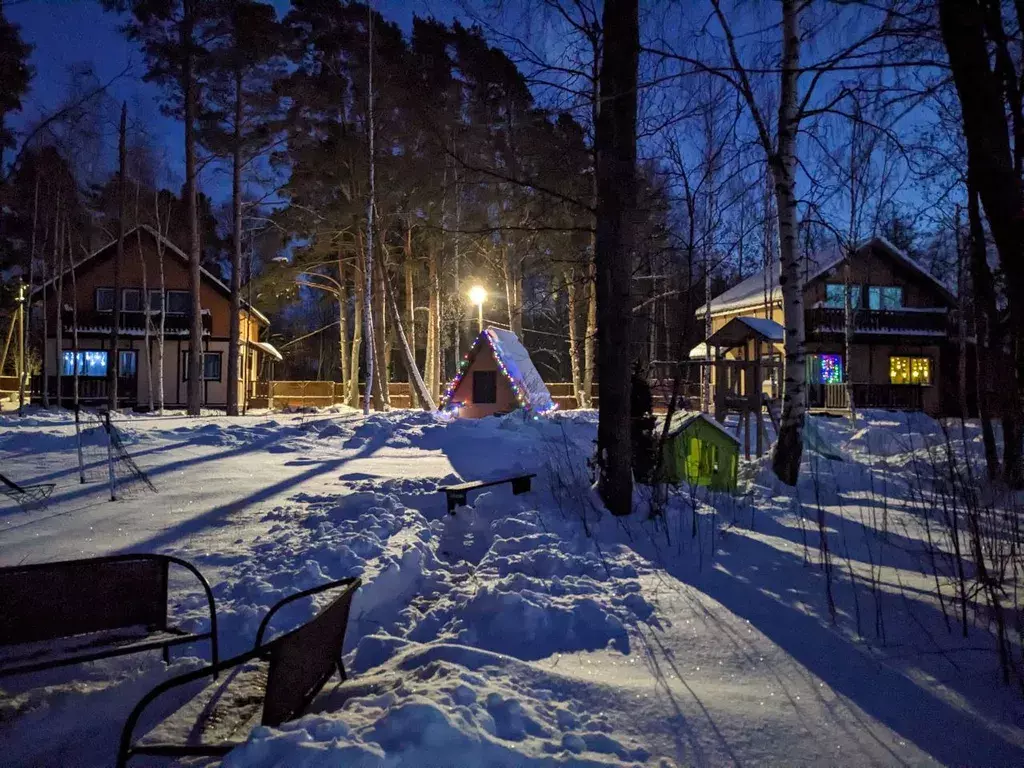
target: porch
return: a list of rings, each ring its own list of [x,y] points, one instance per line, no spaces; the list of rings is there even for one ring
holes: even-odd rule
[[[882,384],[867,382],[854,382],[851,387],[855,408],[872,408],[919,411],[924,409],[924,388],[918,385]],[[819,383],[813,382],[808,384],[808,407],[812,409],[828,411],[849,409],[849,392],[845,383]]]

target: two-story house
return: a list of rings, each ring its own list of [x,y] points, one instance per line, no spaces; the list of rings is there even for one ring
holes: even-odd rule
[[[851,257],[846,251],[806,258],[804,298],[808,395],[809,407],[846,407],[846,378],[851,382],[856,406],[915,409],[936,413],[944,409],[943,372],[950,370],[957,350],[951,342],[951,311],[956,303],[953,296],[936,278],[882,237],[875,237],[857,247]],[[754,274],[710,301],[713,333],[737,317],[768,318],[784,326],[778,266],[769,273]],[[846,290],[850,296],[852,337],[847,356]],[[782,343],[769,347],[775,359],[781,359]],[[702,318],[706,308],[697,311]]]
[[[187,255],[151,227],[142,225],[126,233],[121,271],[121,309],[118,348],[119,362],[118,405],[147,407],[150,382],[157,391],[159,330],[162,318],[164,327],[163,379],[165,407],[184,407],[187,400],[192,309]],[[79,399],[83,405],[106,403],[108,367],[112,364],[111,334],[115,306],[114,271],[117,242],[106,245],[33,290],[31,298],[33,330],[43,339],[42,374],[35,381],[33,397],[38,400],[45,384],[52,403],[57,401],[58,379],[62,404],[71,405],[77,363]],[[259,338],[269,325],[268,318],[243,300],[240,316],[240,339],[239,382],[228,382],[228,358],[231,309],[229,288],[206,269],[201,270],[200,290],[203,332],[203,404],[212,407],[226,407],[230,384],[239,388],[239,403],[269,367],[265,362],[282,359],[276,349]],[[146,351],[146,315],[150,322],[148,366]],[[161,261],[164,287],[161,293]],[[79,343],[75,349],[75,326]]]

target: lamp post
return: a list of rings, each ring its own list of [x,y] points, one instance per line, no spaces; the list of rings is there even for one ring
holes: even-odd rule
[[[487,292],[481,285],[474,285],[469,292],[470,301],[478,307],[478,332],[483,333],[483,314],[482,307],[487,296]]]

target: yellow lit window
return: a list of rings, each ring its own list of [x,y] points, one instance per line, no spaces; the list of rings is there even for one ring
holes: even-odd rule
[[[931,384],[931,362],[929,357],[890,357],[890,383],[895,384],[905,384],[926,386]]]

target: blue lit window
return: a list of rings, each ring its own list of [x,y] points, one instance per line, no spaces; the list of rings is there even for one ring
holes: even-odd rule
[[[832,308],[845,309],[845,304],[846,286],[843,284],[830,283],[826,285],[826,294],[825,307]],[[861,301],[861,285],[850,285],[850,302],[851,308],[856,309],[860,307]]]
[[[106,351],[78,351],[77,355],[78,363],[78,375],[82,377],[103,377],[107,376],[108,356]],[[75,363],[76,353],[72,351],[63,351],[62,374],[68,376],[73,376],[75,372]]]
[[[869,309],[874,310],[894,310],[903,308],[903,289],[899,286],[870,286],[868,292]]]

